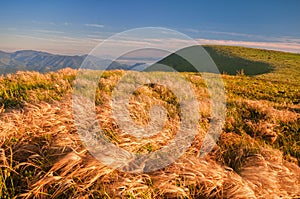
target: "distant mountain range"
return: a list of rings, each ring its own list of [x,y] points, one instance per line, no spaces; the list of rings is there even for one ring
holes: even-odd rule
[[[98,69],[109,64],[108,70],[119,69],[127,70],[150,71],[163,70],[159,64],[167,65],[177,71],[182,72],[197,72],[197,70],[186,60],[178,55],[185,51],[188,51],[195,47],[195,50],[191,52],[197,52],[196,48],[201,46],[194,46],[181,49],[175,53],[169,55],[156,62],[158,64],[149,65],[142,63],[134,63],[130,64],[121,60],[113,61],[107,59],[103,59],[92,56],[84,55],[78,56],[80,55],[73,56],[50,54],[51,53],[29,50],[24,50],[11,53],[0,51],[0,74],[13,73],[20,70],[34,71],[43,72],[56,71],[63,68],[69,67],[77,70],[85,60],[85,67],[91,69]],[[272,51],[246,48],[242,47],[208,46],[203,46],[204,48],[215,62],[220,72],[233,75],[237,74],[239,71],[243,71],[247,75],[256,75],[271,72],[275,68],[268,63],[257,60],[245,58],[241,52],[247,51],[251,54],[259,55],[263,52],[267,53],[269,57],[276,56],[276,52]],[[201,70],[200,72],[210,72],[210,66],[200,66]],[[236,51],[236,53],[231,53],[231,51]]]
[[[0,51],[0,74],[13,73],[20,70],[25,71],[34,71],[43,72],[56,71],[63,68],[69,67],[75,69],[79,68],[87,56],[88,55],[83,55],[79,56],[79,55],[72,56],[51,54],[50,53],[30,50],[22,50],[11,53]],[[111,63],[108,69],[114,70],[112,69],[134,70],[144,65],[144,63],[127,64],[116,62],[118,61],[113,61],[106,59],[102,59],[94,57],[89,56],[86,64],[89,68],[94,69],[105,64]]]

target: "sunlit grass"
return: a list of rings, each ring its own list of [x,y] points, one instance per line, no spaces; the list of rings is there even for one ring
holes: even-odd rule
[[[90,155],[79,138],[73,122],[71,96],[76,75],[78,71],[69,69],[43,74],[32,72],[20,72],[14,75],[2,76],[0,82],[0,198],[22,197],[27,198],[118,198],[242,198],[275,197],[296,198],[300,197],[299,186],[300,141],[299,66],[299,55],[232,47],[213,47],[227,55],[237,56],[254,61],[266,63],[272,66],[273,70],[268,73],[249,77],[242,72],[235,76],[222,75],[225,84],[227,101],[226,121],[219,140],[212,152],[206,158],[198,158],[203,138],[211,120],[209,94],[200,73],[186,72],[180,74],[191,82],[200,106],[199,132],[188,151],[174,163],[163,169],[154,172],[142,174],[124,173],[105,166]],[[105,71],[98,83],[95,100],[97,116],[106,137],[116,145],[126,150],[139,154],[147,154],[159,149],[169,143],[174,137],[180,121],[180,106],[176,97],[168,88],[154,84],[144,85],[135,91],[130,100],[131,118],[139,125],[146,125],[150,122],[149,114],[150,106],[159,104],[167,110],[167,120],[164,129],[150,139],[136,139],[125,134],[111,115],[111,97],[114,88],[126,71]],[[156,75],[165,76],[164,72],[155,72]]]

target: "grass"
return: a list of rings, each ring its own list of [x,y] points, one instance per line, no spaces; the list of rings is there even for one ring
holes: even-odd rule
[[[125,173],[108,167],[99,162],[88,153],[79,138],[73,120],[71,98],[72,89],[77,71],[69,69],[43,74],[32,72],[19,72],[13,75],[1,76],[0,82],[0,198],[203,198],[274,198],[278,197],[289,198],[299,198],[300,148],[300,116],[299,91],[300,55],[238,47],[216,46],[207,46],[208,51],[215,54],[216,58],[230,65],[248,63],[250,68],[233,67],[232,72],[222,75],[226,87],[227,105],[226,121],[219,140],[213,151],[204,158],[197,158],[206,131],[211,120],[209,95],[200,73],[190,72],[183,72],[182,75],[191,82],[200,105],[200,113],[201,117],[199,130],[192,145],[184,155],[168,167],[149,173]],[[138,139],[124,133],[112,116],[110,101],[114,87],[126,72],[122,71],[105,71],[99,82],[96,94],[96,109],[98,122],[103,127],[106,137],[121,148],[139,154],[147,154],[162,148],[174,138],[180,121],[180,106],[177,99],[169,89],[161,85],[147,84],[137,89],[130,98],[130,117],[139,125],[144,126],[151,122],[149,111],[152,105],[161,105],[167,112],[167,120],[164,128],[156,135],[148,139]],[[255,74],[251,72],[254,66],[261,67]],[[165,76],[165,72],[154,72],[158,76]]]
[[[5,108],[22,107],[24,102],[35,102],[55,100],[60,100],[68,92],[70,92],[73,80],[75,79],[75,72],[67,69],[64,70],[64,72],[58,73],[51,72],[44,75],[37,72],[25,73],[27,72],[19,72],[15,75],[8,75],[0,77],[1,82],[0,89],[0,102]]]
[[[215,46],[204,46],[205,49],[210,55],[216,64],[220,72],[220,73],[234,75],[241,72],[247,75],[252,76],[271,72],[275,69],[274,68],[270,63],[255,59],[248,59],[248,57],[244,57],[242,56],[238,53],[228,52],[228,48],[222,47],[226,49],[226,50],[223,49],[218,46],[214,47]],[[237,51],[237,50],[238,49],[234,48],[233,49]]]

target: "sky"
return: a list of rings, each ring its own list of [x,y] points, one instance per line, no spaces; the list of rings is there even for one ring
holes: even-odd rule
[[[290,0],[283,1],[275,0],[253,0],[249,1],[235,0],[226,0],[222,1],[210,0],[203,1],[199,0],[182,1],[144,0],[112,0],[108,1],[82,0],[0,0],[0,50],[9,52],[27,49],[43,51],[59,54],[87,54],[101,42],[117,33],[135,28],[152,27],[162,27],[178,31],[192,38],[201,44],[238,45],[294,52],[300,53],[300,0]],[[165,38],[161,38],[161,46],[166,45]]]

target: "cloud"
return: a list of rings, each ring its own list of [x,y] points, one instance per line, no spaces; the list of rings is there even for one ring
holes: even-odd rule
[[[34,20],[30,22],[32,22],[32,23],[40,25],[53,25],[51,26],[56,25],[58,25],[56,23],[49,21],[51,22],[47,21],[49,22],[43,21],[38,21]]]
[[[283,36],[276,39],[281,42],[283,42],[296,43],[300,44],[300,38],[294,38],[287,36]]]
[[[214,34],[226,35],[233,36],[249,37],[259,37],[259,36],[251,34],[240,33],[232,32],[215,31],[201,31],[199,32]]]
[[[211,37],[212,34],[217,39],[209,39],[213,41],[219,41],[217,40],[223,41],[227,40],[232,41],[229,39],[241,40],[245,40],[251,42],[259,41],[269,43],[267,42],[272,42],[295,43],[299,43],[300,45],[300,38],[298,38],[287,36],[271,36],[252,34],[245,33],[233,32],[218,31],[208,30],[188,29],[184,29],[184,31],[192,33],[196,33],[198,34],[198,38],[203,37]],[[225,38],[219,38],[216,36],[221,36],[219,35],[226,36],[231,36],[231,39],[230,37],[225,39]],[[204,36],[199,35],[202,33],[207,33],[210,35],[208,36]]]
[[[61,34],[65,33],[65,32],[53,30],[39,29],[35,29],[32,31],[42,33],[50,33],[57,34]]]
[[[189,28],[185,29],[183,29],[184,31],[194,33],[206,33],[218,35],[227,35],[231,36],[248,37],[257,37],[257,35],[243,33],[231,32],[219,31],[205,30],[201,30]],[[259,35],[258,37],[260,37]]]
[[[289,52],[293,52],[300,53],[300,44],[295,42],[260,42],[244,41],[224,40],[217,40],[201,39],[197,39],[198,42],[203,45],[205,44],[218,45],[222,45],[241,46],[250,47],[254,48],[258,48],[283,51]]]
[[[60,31],[45,29],[35,29],[23,33],[15,31],[0,32],[0,41],[2,50],[16,50],[25,49],[42,50],[62,54],[84,54],[89,52],[100,43],[106,40],[107,36],[106,34],[98,32],[76,36],[72,36]],[[242,46],[256,48],[275,50],[300,53],[300,39],[286,36],[287,37],[282,36],[271,40],[258,41],[236,40],[225,40],[208,39],[201,37],[196,38],[194,45],[201,44],[221,45]],[[132,47],[144,47],[151,46],[158,49],[174,49],[185,46],[191,45],[190,40],[183,38],[176,38],[166,37],[163,35],[160,37],[152,37],[146,34],[145,38],[135,37],[120,37],[116,41],[112,40],[108,49],[107,48],[107,53],[118,54],[119,50],[125,49],[129,46]],[[31,33],[35,31],[35,35]],[[97,25],[97,24],[88,24],[91,25]],[[98,25],[97,27],[102,25]]]
[[[99,43],[88,39],[84,38],[69,37],[65,36],[53,37],[34,36],[30,35],[20,34],[19,35],[15,34],[4,35],[0,33],[1,50],[8,51],[26,50],[30,49],[31,50],[44,51],[56,54],[60,54],[79,55],[83,54],[88,53]]]
[[[85,26],[90,27],[102,28],[105,26],[101,24],[84,24]]]
[[[201,32],[197,29],[187,28],[188,29],[183,29],[183,31],[185,31],[193,33],[197,33]]]

